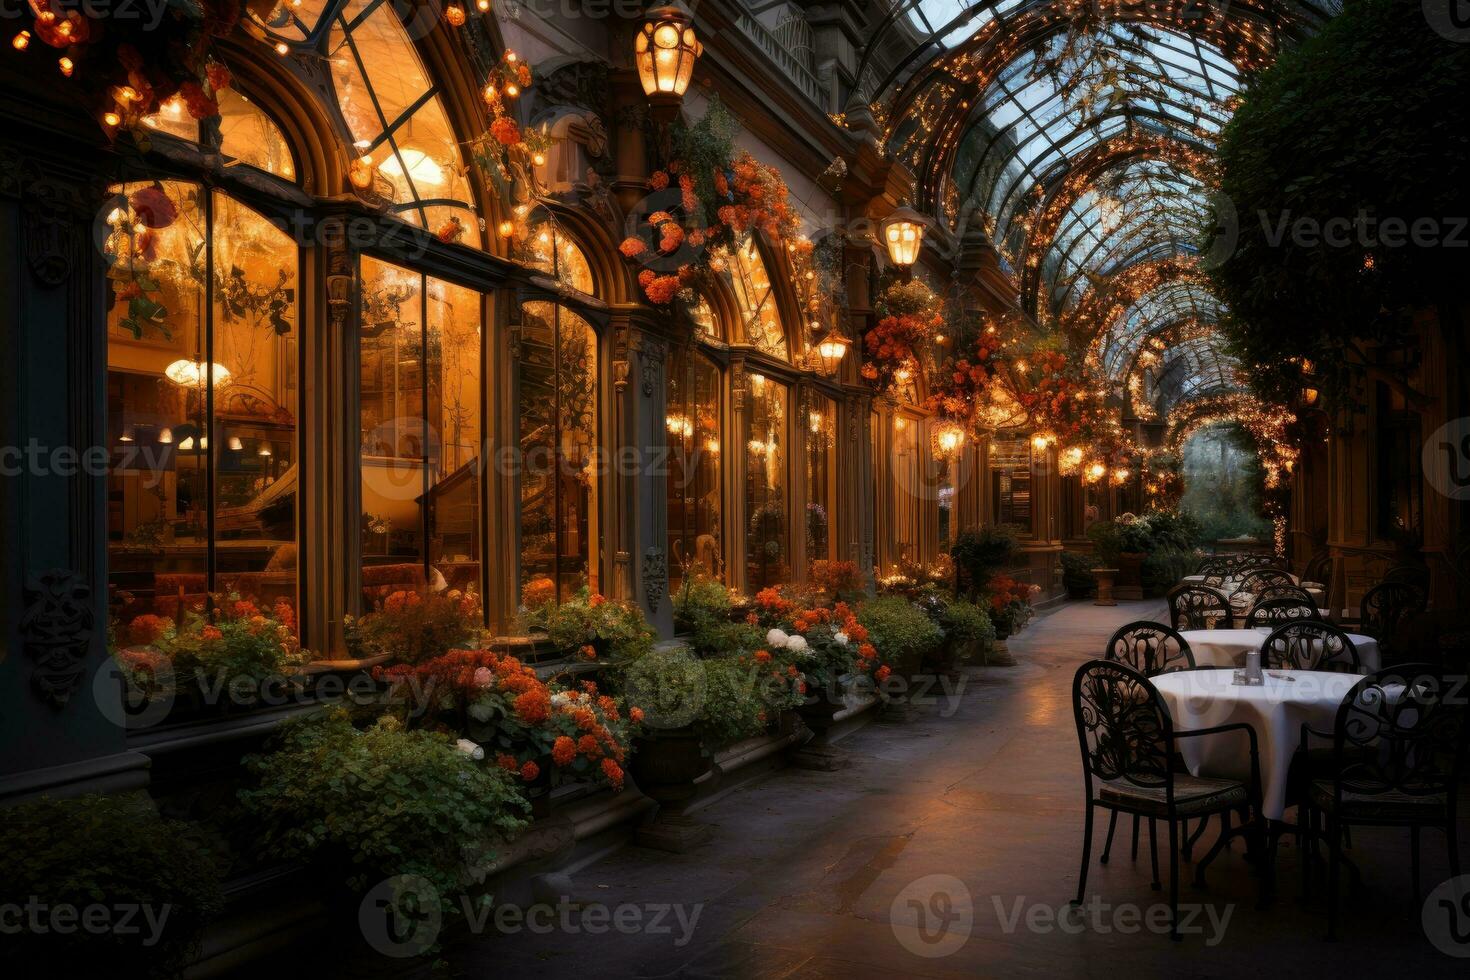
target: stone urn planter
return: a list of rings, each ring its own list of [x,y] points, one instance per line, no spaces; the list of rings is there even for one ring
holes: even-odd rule
[[[835,716],[847,706],[839,690],[832,685],[825,685],[814,689],[809,689],[806,697],[796,710],[803,723],[815,734],[819,736],[831,729],[835,723]]]
[[[1114,589],[1115,578],[1118,573],[1118,569],[1104,568],[1094,568],[1090,570],[1097,581],[1096,597],[1093,604],[1099,606],[1115,606]]]
[[[635,739],[629,769],[640,790],[660,805],[651,821],[639,829],[636,836],[640,845],[682,854],[708,840],[713,828],[688,818],[683,811],[698,792],[696,781],[711,770],[714,761],[699,734],[692,726],[661,731]]]

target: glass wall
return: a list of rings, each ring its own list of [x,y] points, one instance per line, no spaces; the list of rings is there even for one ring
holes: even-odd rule
[[[719,368],[699,351],[682,347],[670,358],[666,413],[666,424],[669,449],[667,499],[671,592],[682,582],[685,567],[714,575],[723,575],[721,458],[723,433]]]
[[[600,544],[598,458],[598,355],[596,331],[584,318],[559,304],[538,301],[524,304],[519,373],[520,446],[522,455],[520,494],[520,581],[523,590],[553,591],[559,602],[585,586],[598,590],[597,549]]]
[[[753,236],[748,236],[734,251],[726,267],[741,315],[743,339],[769,355],[785,360],[790,354],[769,273]]]
[[[923,455],[920,449],[924,426],[921,418],[900,413],[894,416],[893,448],[890,464],[893,482],[893,522],[889,536],[894,548],[891,560],[894,564],[903,561],[920,561],[922,557],[922,477]]]
[[[108,300],[108,434],[111,456],[108,489],[109,582],[114,610],[122,616],[179,614],[180,607],[202,607],[209,591],[233,591],[265,608],[297,608],[298,364],[298,252],[290,238],[259,214],[226,196],[183,181],[119,185],[107,212]]]
[[[482,593],[481,538],[482,347],[483,299],[480,293],[366,256],[361,267],[360,403],[363,602],[365,609],[393,590],[452,587]]]
[[[835,559],[837,550],[834,525],[837,510],[836,493],[836,402],[829,397],[813,393],[808,410],[806,440],[807,447],[806,482],[809,498],[805,507],[805,536],[807,557],[810,561]]]
[[[786,487],[787,460],[786,456],[789,392],[786,387],[759,374],[751,374],[749,380],[749,406],[745,439],[747,458],[745,496],[747,527],[746,543],[747,587],[753,591],[783,583],[788,579],[789,535]]]

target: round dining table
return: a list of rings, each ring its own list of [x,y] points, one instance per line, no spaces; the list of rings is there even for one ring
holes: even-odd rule
[[[1181,631],[1180,636],[1189,644],[1195,665],[1201,667],[1230,668],[1244,666],[1246,654],[1260,649],[1273,628],[1263,626],[1247,628],[1192,630]],[[1377,641],[1373,637],[1357,634],[1346,634],[1357,650],[1361,671],[1366,674],[1379,670],[1381,666],[1381,655]]]
[[[1340,702],[1360,679],[1360,675],[1315,671],[1265,671],[1265,684],[1256,686],[1234,685],[1234,669],[1201,669],[1170,672],[1151,678],[1170,712],[1176,732],[1244,722],[1253,728],[1258,739],[1263,815],[1270,820],[1281,821],[1287,805],[1287,780],[1292,756],[1299,744],[1302,723],[1322,731],[1332,731]],[[1248,781],[1251,773],[1248,737],[1238,730],[1229,732],[1176,740],[1176,747],[1192,775]]]

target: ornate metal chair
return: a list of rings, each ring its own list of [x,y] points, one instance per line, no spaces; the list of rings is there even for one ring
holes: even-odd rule
[[[1107,643],[1105,659],[1110,662],[1122,663],[1149,677],[1176,670],[1193,669],[1195,665],[1190,645],[1176,630],[1165,624],[1150,620],[1142,620],[1129,623],[1115,631]]]
[[[1266,638],[1261,649],[1264,665],[1271,669],[1320,670],[1361,673],[1361,663],[1355,646],[1345,632],[1332,625],[1318,620],[1302,619],[1279,626]]]
[[[1379,640],[1380,645],[1391,644],[1399,627],[1406,619],[1425,610],[1427,606],[1426,594],[1414,584],[1386,580],[1368,590],[1361,602],[1361,619],[1360,628],[1362,632]]]
[[[1287,582],[1264,586],[1254,593],[1256,604],[1273,599],[1290,598],[1310,607],[1314,610],[1314,614],[1318,607],[1313,597],[1305,589]]]
[[[1234,620],[1231,604],[1220,590],[1204,585],[1189,583],[1176,586],[1168,592],[1169,623],[1175,630],[1220,628],[1225,629],[1233,628]]]
[[[1429,588],[1430,573],[1427,567],[1420,565],[1405,564],[1391,567],[1383,576],[1382,583],[1396,582],[1409,584],[1415,586],[1427,595]]]
[[[1314,604],[1301,602],[1298,598],[1288,596],[1256,601],[1248,612],[1244,624],[1246,628],[1265,626],[1275,627],[1285,623],[1300,620],[1313,620],[1318,618],[1318,609]]]
[[[1302,725],[1299,755],[1307,752],[1310,738],[1329,740],[1333,749],[1332,778],[1315,780],[1310,784],[1301,820],[1309,845],[1303,851],[1303,888],[1310,885],[1309,857],[1319,836],[1325,834],[1328,847],[1328,939],[1335,938],[1338,875],[1343,835],[1349,825],[1397,826],[1410,828],[1411,871],[1416,899],[1419,892],[1419,830],[1424,826],[1440,827],[1446,834],[1451,878],[1461,875],[1457,836],[1456,797],[1466,757],[1468,711],[1462,682],[1447,678],[1431,665],[1417,663],[1384,669],[1362,678],[1342,701],[1330,733]]]
[[[1239,555],[1235,563],[1234,570],[1240,573],[1262,568],[1277,567],[1279,560],[1272,555],[1253,553]]]
[[[1282,584],[1293,585],[1297,584],[1295,580],[1288,572],[1276,567],[1252,569],[1240,579],[1238,590],[1254,594],[1269,586]]]
[[[1331,582],[1333,559],[1330,553],[1324,551],[1316,554],[1306,564],[1301,577],[1304,582],[1314,582],[1329,588]]]
[[[1196,867],[1196,884],[1202,883],[1205,870],[1229,838],[1230,812],[1247,805],[1259,813],[1259,754],[1256,734],[1249,725],[1238,723],[1197,730],[1174,732],[1170,713],[1150,681],[1142,674],[1120,663],[1094,660],[1081,665],[1073,680],[1074,714],[1083,764],[1086,798],[1085,833],[1076,905],[1085,899],[1096,807],[1168,822],[1171,919],[1171,937],[1177,940],[1179,840],[1182,820],[1221,815],[1221,836]],[[1195,777],[1173,771],[1176,739],[1233,731],[1243,732],[1249,740],[1252,777],[1249,782]],[[1151,847],[1155,888],[1160,888],[1156,844]]]
[[[1205,584],[1217,587],[1221,585],[1231,572],[1231,564],[1226,556],[1210,556],[1201,561],[1196,573],[1203,576]]]

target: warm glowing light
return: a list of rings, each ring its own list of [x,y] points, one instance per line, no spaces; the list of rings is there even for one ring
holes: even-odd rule
[[[64,76],[71,77],[74,70],[74,63],[71,58],[63,56],[58,61],[60,70]]]
[[[514,234],[514,223],[509,220],[504,220],[499,223],[498,228],[499,234],[503,237],[509,238]]]
[[[925,218],[906,204],[902,203],[885,219],[882,229],[890,259],[896,266],[905,267],[912,266],[919,256],[926,228]]]
[[[838,333],[834,328],[819,342],[816,349],[824,371],[829,375],[835,375],[850,345],[849,341]]]
[[[219,363],[210,364],[201,360],[179,359],[169,364],[164,370],[165,376],[171,381],[183,387],[200,387],[211,377],[215,387],[223,387],[230,382],[231,372]]]
[[[447,182],[443,168],[423,151],[410,147],[400,149],[397,153],[388,157],[379,167],[380,171],[392,177],[401,177],[406,170],[414,185],[434,187],[442,186]]]
[[[275,46],[275,50],[278,55],[285,56],[289,54],[290,48],[285,42],[278,42]]]
[[[691,79],[695,61],[703,52],[687,13],[676,7],[668,6],[653,10],[635,40],[635,62],[645,94],[653,101],[676,104],[681,101]]]
[[[113,127],[120,125],[121,121],[121,117],[115,112],[104,112],[102,119],[106,126]]]
[[[936,424],[933,431],[933,439],[935,454],[941,458],[948,459],[957,455],[963,447],[965,440],[965,431],[958,423],[948,420],[943,420]]]
[[[22,30],[12,38],[12,45],[15,50],[21,51],[26,50],[30,43],[31,35],[29,31]]]

